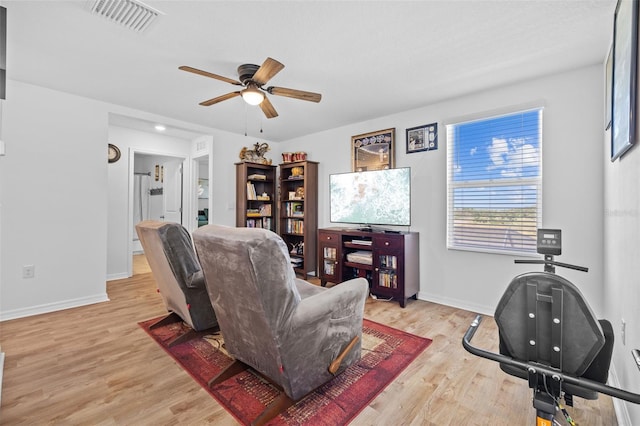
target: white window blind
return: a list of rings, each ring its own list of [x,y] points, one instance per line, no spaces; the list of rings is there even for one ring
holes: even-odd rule
[[[448,185],[447,222],[447,248],[514,254],[536,253],[536,233],[541,224],[542,175],[541,158],[542,136],[542,109],[538,108],[493,117],[447,125],[447,181]]]

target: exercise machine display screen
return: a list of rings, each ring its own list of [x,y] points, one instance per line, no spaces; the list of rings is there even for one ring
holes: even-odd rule
[[[562,250],[561,237],[561,230],[557,229],[537,229],[537,252],[541,254],[548,255],[560,255]]]

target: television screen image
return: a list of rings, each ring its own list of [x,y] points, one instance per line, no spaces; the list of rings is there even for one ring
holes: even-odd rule
[[[368,225],[384,225],[407,226],[411,225],[411,168],[398,168],[381,170],[336,174],[330,175],[330,221],[332,222]]]

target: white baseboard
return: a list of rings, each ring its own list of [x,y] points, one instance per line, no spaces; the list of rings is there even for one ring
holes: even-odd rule
[[[17,309],[8,311],[0,312],[0,322],[20,318],[68,309],[87,305],[109,301],[108,295],[105,293],[97,295],[63,301],[24,308]]]
[[[2,352],[0,352],[0,402],[1,404],[2,394],[2,387],[3,373],[5,354]]]
[[[625,402],[617,398],[612,398],[614,409],[619,426],[632,426],[630,416]],[[620,388],[620,384],[615,370],[615,367],[612,362],[609,369],[608,385],[613,387]]]
[[[121,279],[125,279],[131,277],[126,273],[118,273],[114,274],[111,274],[107,275],[106,280],[107,281],[117,280]]]
[[[418,299],[456,308],[478,313],[484,315],[493,316],[494,314],[495,307],[489,307],[478,305],[470,304],[466,301],[448,298],[444,298],[430,294],[426,292],[420,291],[417,296]]]

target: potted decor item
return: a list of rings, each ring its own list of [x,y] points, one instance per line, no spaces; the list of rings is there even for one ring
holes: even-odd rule
[[[282,152],[283,161],[284,163],[288,163],[293,161],[293,153],[289,152],[284,152],[283,154]]]

